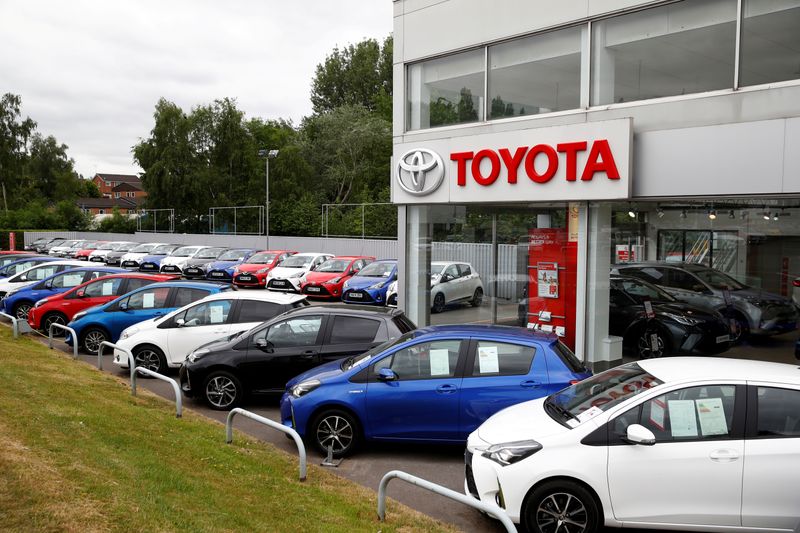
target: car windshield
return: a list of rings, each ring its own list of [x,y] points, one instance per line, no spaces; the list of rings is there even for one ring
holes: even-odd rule
[[[167,255],[177,247],[174,245],[160,245],[151,250],[151,255]]]
[[[130,251],[137,244],[133,243],[124,242],[122,243],[117,243],[113,246],[112,250],[115,251]]]
[[[381,277],[386,278],[390,277],[395,267],[395,263],[383,262],[373,262],[366,266],[359,272],[358,276],[363,277]]]
[[[347,358],[343,361],[340,367],[343,370],[348,370],[361,363],[368,360],[378,354],[415,337],[420,334],[419,330],[414,330],[406,333],[397,338],[391,339],[361,354]]]
[[[230,250],[217,257],[221,261],[237,261],[243,259],[246,254],[247,254],[247,250]]]
[[[136,246],[130,250],[133,253],[146,253],[151,251],[155,245],[151,244],[143,244]]]
[[[193,246],[188,246],[186,247],[181,247],[175,250],[172,255],[176,257],[188,257],[192,255],[199,247]]]
[[[443,271],[448,265],[448,263],[439,263],[433,262],[435,263],[431,263],[431,277],[436,277],[441,275]]]
[[[316,270],[318,272],[341,273],[348,269],[348,267],[352,260],[346,259],[347,260],[339,259],[329,259],[319,266]]]
[[[615,288],[621,290],[638,303],[641,304],[647,300],[655,301],[676,302],[677,300],[665,291],[649,283],[636,279],[620,279],[611,281]]]
[[[100,250],[112,250],[114,247],[114,243],[102,243],[104,244],[100,244],[97,249]]]
[[[280,266],[290,268],[306,268],[310,265],[314,258],[313,256],[308,256],[296,255],[289,257],[282,262]]]
[[[724,273],[715,270],[707,269],[709,270],[704,269],[700,270],[692,271],[692,273],[714,289],[717,290],[739,290],[746,289],[747,287]]]
[[[67,247],[67,248],[71,247],[80,241],[73,240],[69,240],[61,243],[56,247]]]
[[[630,363],[606,371],[581,381],[547,397],[544,404],[547,412],[556,421],[568,427],[573,427],[584,420],[593,417],[587,411],[592,410],[596,413],[598,409],[604,411],[638,394],[663,382],[643,369],[636,363]],[[574,422],[570,426],[569,421]]]
[[[85,242],[77,247],[77,248],[87,250],[95,250],[100,245],[96,242],[90,242],[92,241],[88,242]]]
[[[218,257],[225,249],[223,248],[208,248],[201,251],[194,257],[200,259],[213,259]]]
[[[84,244],[87,244],[86,241],[74,241],[73,244],[69,245],[70,250],[71,249],[79,249],[83,248]],[[66,246],[66,243],[62,243],[61,245]]]
[[[275,253],[265,253],[261,252],[255,254],[248,259],[247,264],[267,264],[271,262],[275,258],[277,254]]]

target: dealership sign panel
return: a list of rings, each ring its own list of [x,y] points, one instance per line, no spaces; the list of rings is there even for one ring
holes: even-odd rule
[[[398,144],[394,148],[392,171],[392,198],[395,203],[450,203],[609,200],[629,198],[632,145],[631,119],[608,121],[476,135],[461,135],[456,137]]]

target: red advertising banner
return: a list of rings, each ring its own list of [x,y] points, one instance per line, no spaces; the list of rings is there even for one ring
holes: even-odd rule
[[[16,232],[10,232],[9,235],[9,250],[12,251],[16,250],[15,233]]]

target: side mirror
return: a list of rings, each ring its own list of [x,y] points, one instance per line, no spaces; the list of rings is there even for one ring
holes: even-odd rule
[[[53,290],[53,284],[52,280],[45,282],[45,288],[49,290]]]
[[[639,424],[633,424],[627,427],[625,440],[632,444],[651,446],[656,443],[656,438],[652,431]]]
[[[122,311],[127,311],[128,309],[128,304],[125,302],[121,302],[118,307]]]
[[[76,297],[80,298],[84,298],[86,296],[85,289],[82,289],[78,291],[77,290]]]
[[[441,278],[440,283],[445,283],[450,281],[453,279],[451,275],[447,274],[444,274]]]
[[[182,327],[185,325],[185,321],[183,318],[179,318],[175,320],[175,323],[177,327]]]
[[[379,381],[387,382],[396,381],[398,378],[397,374],[389,368],[381,368],[378,372],[377,377]]]
[[[260,338],[256,340],[255,344],[258,348],[266,353],[271,353],[274,351],[274,347],[272,343],[264,338]]]

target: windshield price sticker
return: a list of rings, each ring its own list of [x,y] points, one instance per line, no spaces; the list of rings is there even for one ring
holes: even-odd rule
[[[431,349],[429,355],[430,373],[432,377],[439,376],[450,376],[449,361],[449,349]]]
[[[650,319],[655,317],[655,314],[653,309],[652,302],[648,299],[647,299],[643,301],[644,310],[645,310],[646,317]]]
[[[499,368],[498,351],[497,346],[478,346],[479,368],[479,372],[482,374],[494,374],[499,373]]]
[[[582,423],[593,418],[598,415],[603,413],[603,410],[598,407],[594,406],[587,410],[578,414],[577,417]]]

